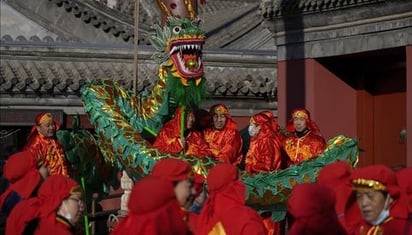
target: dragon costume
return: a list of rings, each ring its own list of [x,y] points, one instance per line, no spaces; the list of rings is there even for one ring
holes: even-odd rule
[[[202,48],[204,41],[204,32],[199,27],[199,21],[189,14],[187,17],[169,17],[163,27],[157,26],[151,40],[152,46],[158,50],[152,57],[159,65],[157,76],[157,81],[150,94],[134,94],[112,80],[97,80],[86,84],[82,89],[81,96],[87,115],[97,134],[97,143],[106,161],[118,166],[122,169],[126,170],[134,181],[148,174],[157,160],[164,158],[180,158],[180,156],[171,154],[162,154],[141,135],[146,132],[156,135],[164,123],[175,111],[179,106],[192,105],[199,105],[205,96],[204,91],[205,80],[203,72]],[[327,164],[339,160],[343,160],[355,165],[358,155],[357,141],[343,136],[337,136],[329,141],[327,149],[319,158],[282,170],[265,173],[250,174],[242,172],[242,178],[247,187],[247,202],[258,210],[285,211],[284,203],[294,185],[304,182],[313,182],[321,168]],[[191,164],[195,172],[206,175],[208,171],[216,162],[207,157],[201,159],[191,156],[186,156],[182,159]]]

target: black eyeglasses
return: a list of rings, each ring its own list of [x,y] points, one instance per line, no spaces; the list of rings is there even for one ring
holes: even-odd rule
[[[84,205],[84,203],[82,199],[80,199],[73,197],[69,197],[68,199],[75,201],[79,204],[77,205],[82,208]]]

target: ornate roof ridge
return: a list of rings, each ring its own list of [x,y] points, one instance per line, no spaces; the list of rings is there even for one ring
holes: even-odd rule
[[[371,4],[386,2],[386,0],[262,0],[260,7],[260,13],[263,17],[267,19],[271,19],[280,17],[285,16],[289,16],[299,14],[306,14],[323,12],[327,11],[340,10],[348,8],[361,6]]]

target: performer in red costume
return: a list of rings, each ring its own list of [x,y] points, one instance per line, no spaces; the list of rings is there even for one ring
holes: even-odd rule
[[[398,186],[395,173],[388,167],[381,165],[373,165],[355,169],[352,174],[352,184],[356,193],[357,200],[363,219],[362,223],[356,231],[355,235],[372,235],[376,234],[383,235],[412,235],[412,230],[407,225],[408,210],[406,197]]]
[[[232,119],[226,106],[222,104],[218,104],[211,107],[210,113],[213,118],[213,127],[208,128],[204,131],[204,135],[205,139],[209,146],[213,158],[219,162],[228,163],[235,165],[239,164],[242,158],[242,154],[241,153],[243,141],[238,131],[236,122]]]
[[[276,134],[276,130],[273,128],[272,119],[265,114],[266,113],[261,112],[252,116],[250,120],[249,130],[249,134],[251,137],[249,149],[246,155],[245,168],[247,172],[253,173],[257,173],[262,171],[266,172],[280,169],[281,165],[281,148],[280,150],[281,143]]]
[[[337,218],[348,234],[353,234],[356,228],[361,220],[361,214],[358,206],[356,202],[356,197],[354,192],[353,192],[351,179],[352,169],[351,165],[346,162],[342,161],[338,161],[327,165],[321,169],[317,178],[317,183],[325,186],[332,190],[335,194],[335,210]]]
[[[61,175],[54,175],[47,178],[38,190],[38,196],[21,202],[14,208],[7,220],[6,227],[6,234],[27,234],[25,232],[31,232],[31,234],[40,235],[48,234],[71,235],[75,234],[76,226],[80,220],[84,209],[84,205],[82,201],[82,191],[80,185],[76,182],[68,177]],[[30,223],[35,219],[39,220],[37,224]]]
[[[288,231],[287,235],[346,235],[345,231],[339,222],[335,214],[334,205],[334,193],[327,186],[312,183],[310,184],[299,184],[294,187],[288,201],[288,211],[294,219]]]
[[[238,171],[236,167],[230,164],[223,164],[225,163],[217,165],[211,169],[207,177],[208,190],[209,194],[199,216],[196,224],[194,227],[194,234],[201,235],[221,234],[232,235],[247,235],[251,234],[258,235],[265,235],[267,234],[261,218],[256,211],[245,205],[245,186],[238,176]]]
[[[44,165],[40,163],[40,168],[38,161],[37,163],[36,158],[31,152],[25,151],[16,153],[9,157],[4,167],[3,172],[4,177],[8,180],[10,184],[4,193],[1,194],[0,199],[0,209],[1,213],[7,216],[17,203],[25,199],[37,196],[37,190],[40,185],[43,181],[48,175],[48,170]]]
[[[288,123],[287,130],[292,133],[285,138],[283,147],[289,158],[289,163],[286,165],[291,165],[298,164],[304,161],[312,159],[323,152],[326,146],[326,142],[324,138],[319,135],[319,129],[315,122],[311,120],[309,111],[305,109],[296,109],[291,113],[291,118]]]
[[[39,159],[37,160],[44,162],[45,166],[50,170],[50,175],[62,174],[63,175],[69,176],[69,166],[67,160],[65,156],[65,151],[63,147],[59,141],[56,136],[56,131],[60,128],[60,124],[56,121],[51,113],[41,113],[36,116],[35,124],[32,128],[31,132],[29,136],[28,143],[25,145],[24,150],[33,152]]]
[[[166,153],[177,154],[181,153],[185,155],[191,155],[200,158],[207,156],[211,156],[211,153],[205,140],[202,133],[194,129],[195,122],[196,120],[194,112],[190,107],[182,107],[177,109],[174,118],[164,124],[154,142],[153,147],[157,148],[161,151]],[[182,123],[185,123],[184,130],[182,127],[181,129]],[[184,114],[184,118],[182,121],[182,111]]]
[[[181,213],[180,205],[176,199],[172,183],[163,179],[151,176],[149,176],[137,182],[132,190],[128,204],[128,215],[118,223],[111,234],[112,235],[126,235],[133,234],[156,235],[168,234],[179,235],[186,235],[190,233]]]

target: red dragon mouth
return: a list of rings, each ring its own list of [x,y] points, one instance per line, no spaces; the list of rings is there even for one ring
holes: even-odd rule
[[[181,39],[170,42],[170,50],[169,54],[171,58],[176,66],[179,74],[182,78],[191,79],[196,79],[202,76],[204,71],[203,69],[202,52],[202,47],[204,43],[204,40],[198,39]]]

